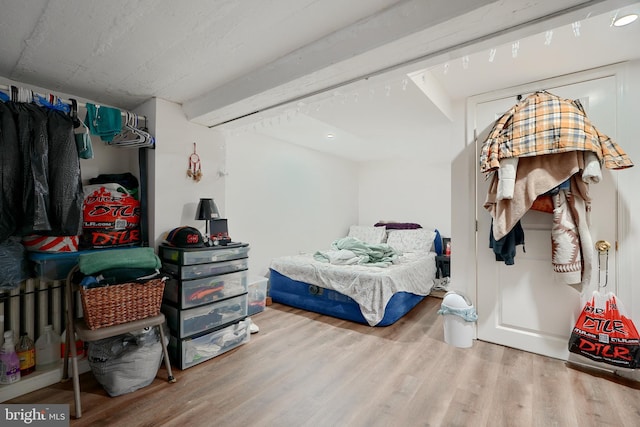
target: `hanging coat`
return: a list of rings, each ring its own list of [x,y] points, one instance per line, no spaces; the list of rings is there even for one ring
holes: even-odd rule
[[[485,173],[498,169],[503,158],[525,157],[574,151],[593,151],[607,169],[621,169],[634,166],[626,152],[607,136],[599,132],[588,119],[579,101],[560,98],[545,91],[539,91],[527,97],[513,107],[497,120],[482,147],[480,159],[480,170]]]
[[[514,190],[512,199],[504,200],[498,200],[497,196],[498,178],[494,172],[485,200],[484,207],[491,215],[493,219],[492,230],[496,240],[502,239],[529,210],[537,197],[557,187],[579,171],[583,166],[583,156],[577,152],[521,158],[514,183]]]
[[[590,206],[588,192],[588,184],[575,174],[571,178],[570,190],[560,190],[554,197],[553,223],[551,232],[552,252],[552,263],[557,282],[570,285],[579,284],[586,286],[590,285],[593,260],[593,250],[591,234],[589,228],[589,216]]]
[[[51,230],[51,225],[49,221],[49,195],[48,172],[49,167],[48,152],[47,118],[46,111],[35,105],[26,103],[8,102],[8,107],[12,110],[16,124],[19,144],[22,156],[22,190],[23,200],[19,218],[19,227],[18,231],[20,235],[46,232]]]
[[[49,173],[48,177],[49,185],[49,216],[51,223],[51,230],[47,235],[64,236],[75,236],[81,234],[82,228],[82,206],[84,197],[81,179],[80,164],[73,128],[73,122],[70,116],[58,110],[48,109],[47,113],[48,149]]]
[[[17,147],[18,153],[14,168],[3,169],[3,182],[9,180],[14,183],[14,190],[19,192],[16,206],[8,206],[15,218],[15,227],[7,226],[7,231],[2,234],[19,235],[75,236],[80,234],[81,228],[83,195],[78,154],[73,133],[72,120],[65,113],[28,103],[8,102],[4,106],[12,113],[14,136],[10,137],[12,127],[9,118],[2,121],[3,147]],[[3,198],[13,193],[6,193],[3,189]],[[6,216],[8,222],[10,217]]]
[[[19,213],[22,209],[22,165],[19,144],[13,114],[9,107],[3,103],[0,103],[0,178],[1,182],[0,207],[0,244],[4,242],[17,231]]]

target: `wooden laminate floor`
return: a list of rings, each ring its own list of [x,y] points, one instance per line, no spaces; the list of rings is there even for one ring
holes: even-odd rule
[[[175,370],[177,383],[166,383],[166,371],[162,367],[152,385],[123,396],[109,397],[89,372],[81,376],[83,417],[72,421],[71,426],[388,426],[561,426],[640,426],[640,384],[614,376],[575,368],[561,361],[479,341],[469,349],[460,349],[444,344],[442,318],[436,312],[442,300],[429,296],[397,323],[389,327],[373,328],[275,304],[253,318],[261,331],[251,336],[250,342],[214,359],[183,371]],[[24,395],[7,403],[67,403],[73,408],[72,382],[64,382]]]

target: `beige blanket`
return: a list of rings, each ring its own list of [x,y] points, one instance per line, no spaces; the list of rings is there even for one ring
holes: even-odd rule
[[[489,188],[484,206],[489,211],[493,218],[493,229],[494,237],[497,241],[507,234],[531,207],[536,198],[540,195],[545,193],[558,186],[580,170],[584,165],[582,152],[572,152],[520,158],[518,166],[514,188],[513,199],[497,200],[497,194],[498,178],[496,173],[493,174],[492,181]]]
[[[571,191],[561,191],[555,198],[554,222],[552,230],[552,264],[559,282],[567,284],[588,284],[591,278],[593,255],[592,241],[589,229],[590,198],[588,194],[588,185],[576,174],[584,168],[583,152],[572,152],[520,158],[515,181],[513,199],[497,200],[498,178],[494,172],[484,207],[492,214],[494,239],[498,240],[507,234],[531,207],[536,198],[571,178]]]

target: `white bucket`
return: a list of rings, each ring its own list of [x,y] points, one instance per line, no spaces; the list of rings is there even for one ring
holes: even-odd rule
[[[468,348],[472,347],[474,331],[474,322],[466,320],[459,315],[448,313],[444,310],[443,315],[444,337],[445,342],[450,345],[461,348]],[[473,306],[465,297],[454,292],[448,292],[443,299],[442,306],[454,309],[473,309]]]

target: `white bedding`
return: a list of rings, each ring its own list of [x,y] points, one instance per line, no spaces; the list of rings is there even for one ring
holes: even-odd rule
[[[393,264],[385,268],[362,265],[338,265],[320,262],[313,259],[313,254],[306,254],[280,257],[272,260],[271,268],[279,273],[292,279],[339,292],[350,297],[360,305],[363,316],[370,325],[375,325],[381,321],[385,313],[385,307],[393,295],[398,292],[407,292],[419,295],[428,295],[434,283],[436,271],[434,252],[406,252]]]

